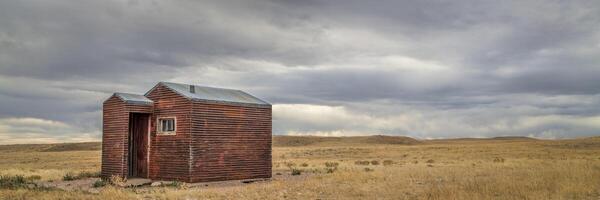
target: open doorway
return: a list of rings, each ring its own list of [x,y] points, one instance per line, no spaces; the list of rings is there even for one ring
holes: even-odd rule
[[[150,114],[138,113],[130,113],[129,120],[129,135],[128,144],[129,148],[128,159],[128,177],[148,178],[148,164],[149,130]]]

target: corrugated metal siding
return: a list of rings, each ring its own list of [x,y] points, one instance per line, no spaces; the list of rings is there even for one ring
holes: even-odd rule
[[[125,149],[128,126],[129,117],[125,109],[125,103],[116,96],[113,96],[103,103],[103,124],[102,157],[101,175],[105,177],[109,177],[112,175],[124,176],[123,172],[125,156]]]
[[[192,182],[215,181],[256,178],[271,178],[271,108],[264,108],[231,105],[213,104],[202,102],[194,102],[192,116],[192,153],[193,157],[192,164]]]
[[[143,113],[152,113],[153,110],[152,105],[128,104],[114,95],[103,103],[103,124],[102,157],[101,175],[104,177],[108,177],[115,175],[126,177],[128,169],[127,168],[128,142],[129,114],[130,112]]]
[[[161,85],[156,88],[146,96],[155,103],[154,112],[151,123],[151,146],[149,171],[151,179],[170,180],[176,180],[190,182],[189,176],[190,144],[190,123],[191,101],[185,98],[165,87]],[[157,135],[156,125],[158,117],[172,117],[176,117],[176,135]]]

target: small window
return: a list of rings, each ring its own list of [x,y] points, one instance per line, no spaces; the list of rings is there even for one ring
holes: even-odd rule
[[[160,118],[158,121],[158,133],[161,134],[175,134],[176,126],[176,122],[175,118]]]

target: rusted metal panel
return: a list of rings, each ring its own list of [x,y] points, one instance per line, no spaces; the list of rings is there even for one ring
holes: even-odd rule
[[[129,117],[130,113],[153,113],[153,106],[146,104],[131,104],[126,102],[115,95],[113,95],[103,103],[103,125],[102,158],[101,175],[104,177],[109,177],[115,175],[123,177],[127,177],[128,173],[128,158],[129,146],[128,142],[129,132]]]
[[[159,86],[146,95],[150,99],[155,102],[154,110],[151,122],[151,147],[150,158],[151,162],[149,167],[151,179],[172,180],[176,180],[190,182],[189,175],[189,165],[190,155],[189,151],[190,141],[190,124],[191,102],[189,99],[185,98],[163,86]],[[176,117],[176,135],[163,135],[157,134],[157,120],[161,117]]]
[[[205,103],[201,102],[194,102],[192,116],[192,155],[194,155],[192,165],[192,182],[215,181],[257,178],[270,178],[272,173],[271,154],[271,139],[272,135],[271,130],[271,107],[265,108]]]
[[[122,100],[115,96],[113,96],[103,103],[103,130],[102,153],[102,161],[101,172],[104,177],[109,177],[113,175],[123,176],[124,144],[124,139],[126,138],[128,118],[125,108],[125,104]]]

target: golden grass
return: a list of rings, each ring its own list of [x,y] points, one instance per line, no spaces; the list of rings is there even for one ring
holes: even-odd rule
[[[554,141],[515,139],[481,140],[446,140],[426,141],[413,145],[400,145],[347,142],[341,141],[311,142],[306,146],[291,146],[279,145],[273,149],[273,157],[274,177],[273,181],[223,187],[209,187],[175,188],[170,187],[131,189],[114,188],[110,186],[104,187],[98,195],[80,191],[40,190],[19,189],[15,190],[0,189],[0,198],[15,199],[132,199],[146,198],[153,199],[600,199],[600,139],[595,138],[582,139]],[[0,148],[0,174],[40,175],[45,180],[60,180],[66,172],[95,171],[99,170],[99,151],[74,151],[54,152],[20,151],[8,153]],[[326,162],[339,164],[333,173],[327,173]],[[291,167],[303,171],[301,176],[288,176]],[[369,165],[357,165],[355,161],[369,161]],[[373,161],[377,161],[378,165],[372,165]]]

